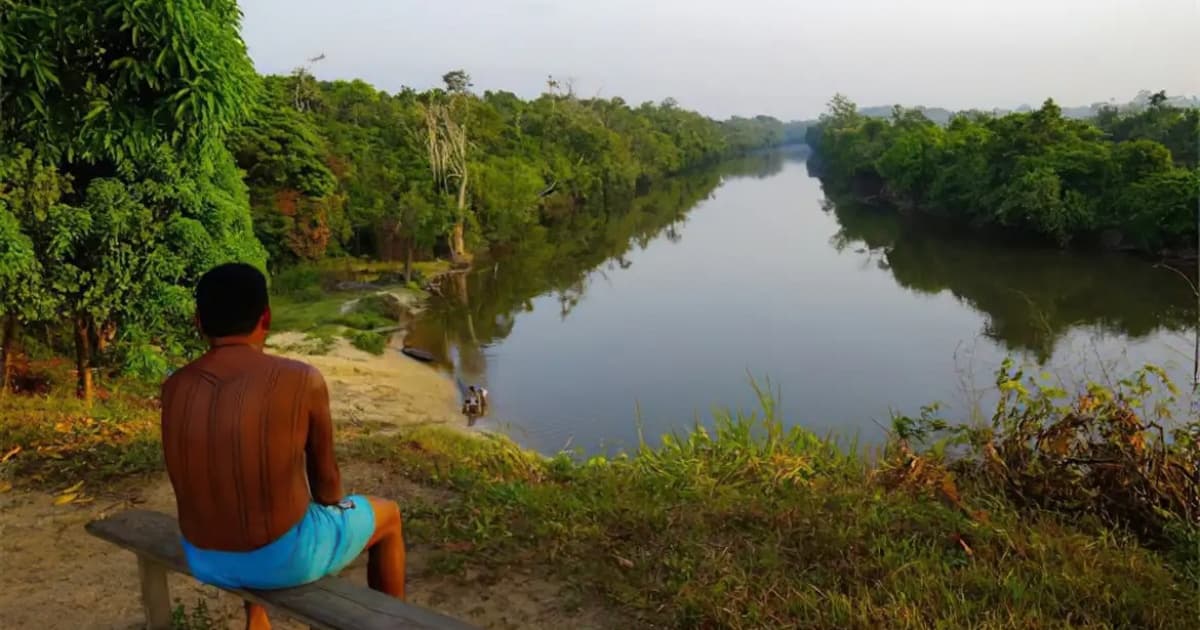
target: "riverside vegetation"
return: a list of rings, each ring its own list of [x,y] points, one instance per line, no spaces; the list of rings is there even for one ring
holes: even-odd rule
[[[823,180],[832,191],[875,200],[905,211],[920,211],[974,226],[1006,229],[1064,245],[1077,240],[1143,252],[1194,251],[1197,237],[1195,214],[1200,200],[1200,165],[1197,140],[1200,135],[1200,109],[1171,106],[1161,91],[1142,109],[1124,112],[1106,106],[1091,120],[1068,120],[1052,99],[1035,111],[999,115],[972,113],[957,114],[944,126],[932,122],[919,110],[896,107],[890,118],[864,117],[852,101],[837,95],[819,124],[810,127],[806,134],[821,163]]]
[[[438,492],[404,506],[409,542],[436,547],[435,570],[460,575],[521,569],[559,577],[568,585],[564,606],[575,597],[600,597],[623,616],[649,626],[724,627],[1195,627],[1194,603],[1200,598],[1200,536],[1197,532],[1199,425],[1170,422],[1165,404],[1142,409],[1152,393],[1169,387],[1152,368],[1110,387],[1096,385],[1079,395],[1068,394],[1007,364],[998,372],[996,385],[1003,394],[989,423],[955,429],[930,409],[916,418],[896,417],[888,446],[874,451],[818,437],[777,417],[771,390],[761,388],[759,413],[719,413],[709,423],[611,458],[560,453],[549,458],[523,450],[503,436],[470,434],[438,426],[411,427],[384,435],[362,427],[340,426],[338,440],[342,458],[383,466]],[[109,479],[160,471],[156,402],[143,387],[120,387],[90,409],[54,388],[71,389],[68,363],[49,364],[46,396],[7,396],[0,422],[0,448],[7,452],[0,473],[5,480],[78,492],[99,491]]]
[[[798,137],[798,130],[766,116],[715,121],[670,101],[631,106],[620,99],[579,99],[569,84],[549,79],[546,93],[528,102],[508,92],[474,93],[466,71],[447,72],[443,88],[387,94],[361,81],[318,82],[305,66],[286,78],[257,76],[238,32],[239,10],[235,1],[164,3],[118,0],[53,2],[1,0],[0,10],[0,77],[3,81],[0,164],[0,293],[4,357],[11,357],[20,336],[75,357],[80,395],[90,398],[95,368],[145,375],[160,374],[197,346],[190,333],[189,289],[202,271],[224,260],[242,260],[273,271],[336,256],[413,260],[441,255],[463,263],[476,248],[510,246],[578,215],[611,213],[651,182],[715,160]]]
[[[505,92],[473,93],[466,72],[447,72],[444,88],[386,94],[362,82],[317,82],[306,68],[286,77],[257,77],[238,33],[239,11],[233,0],[150,3],[134,0],[0,1],[0,134],[0,304],[5,305],[0,427],[0,493],[22,486],[56,489],[66,504],[119,479],[161,472],[155,380],[200,346],[190,327],[192,283],[219,261],[244,260],[273,271],[279,322],[319,340],[340,334],[376,350],[379,303],[345,312],[309,281],[335,257],[399,259],[404,282],[416,279],[419,259],[467,260],[480,248],[504,249],[615,213],[654,182],[720,158],[797,138],[803,128],[763,117],[715,122],[669,101],[632,107],[618,99],[582,99],[552,78],[545,94],[529,102]],[[935,413],[895,418],[890,442],[875,451],[820,438],[779,418],[770,389],[761,390],[758,414],[720,413],[711,422],[612,457],[531,453],[507,439],[427,426],[382,433],[365,426],[339,427],[341,456],[395,469],[440,496],[404,506],[409,540],[441,549],[437,567],[448,573],[524,567],[558,577],[580,596],[598,596],[637,624],[691,627],[1195,627],[1200,590],[1199,425],[1168,418],[1170,405],[1145,405],[1173,391],[1152,368],[1117,383],[1066,393],[1007,364],[996,375],[1001,398],[989,423],[956,428]],[[893,122],[864,120],[843,102],[811,135],[835,180],[887,182],[890,200],[1027,230],[1058,240],[1114,228],[1139,249],[1172,247],[1193,235],[1178,216],[1195,172],[1195,156],[1159,146],[1125,116],[1098,124],[1129,139],[1106,139],[1094,124],[1063,121],[1049,104],[1038,112],[995,119],[960,117],[943,129],[901,112]]]

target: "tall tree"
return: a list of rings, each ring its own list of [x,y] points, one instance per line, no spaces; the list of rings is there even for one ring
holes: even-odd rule
[[[21,230],[35,242],[63,244],[57,252],[36,248],[44,273],[68,272],[73,280],[54,285],[62,315],[74,328],[80,395],[91,398],[92,339],[124,320],[167,330],[166,319],[178,320],[184,293],[164,288],[191,284],[203,265],[241,256],[261,265],[263,256],[250,228],[245,188],[240,181],[228,177],[232,159],[224,144],[226,133],[248,115],[259,84],[239,34],[240,13],[234,0],[179,0],[165,3],[136,0],[32,0],[20,3],[6,1],[0,19],[0,81],[4,86],[0,132],[10,142],[28,147],[38,161],[49,165],[71,184],[51,208],[72,208],[60,226],[45,222],[37,210],[25,213]],[[156,331],[128,331],[124,335],[148,344]],[[173,296],[169,302],[124,299],[133,296]],[[192,225],[206,231],[200,239]],[[171,240],[186,235],[190,243]]]

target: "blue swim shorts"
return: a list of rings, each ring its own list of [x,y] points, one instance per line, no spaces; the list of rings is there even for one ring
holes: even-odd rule
[[[183,546],[188,564],[195,578],[202,582],[224,588],[280,589],[306,584],[340,571],[362,552],[374,532],[374,514],[370,502],[362,494],[346,497],[356,505],[353,509],[311,504],[302,520],[278,539],[261,548],[244,552],[235,552],[199,549],[183,539]]]

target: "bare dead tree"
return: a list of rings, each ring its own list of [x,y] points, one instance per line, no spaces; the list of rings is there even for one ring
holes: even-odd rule
[[[311,107],[310,90],[306,89],[309,81],[315,81],[315,78],[311,70],[314,64],[325,59],[326,55],[322,53],[318,55],[307,59],[305,64],[296,68],[293,73],[295,79],[293,103],[294,107],[299,111],[308,111]]]
[[[456,214],[450,238],[451,254],[456,258],[465,257],[465,219],[468,211],[469,159],[470,147],[465,113],[457,112],[453,104],[435,102],[421,103],[425,126],[424,141],[433,178],[442,193],[456,195]]]

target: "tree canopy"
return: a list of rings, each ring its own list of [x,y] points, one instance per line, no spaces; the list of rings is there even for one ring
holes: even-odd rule
[[[306,66],[287,76],[258,77],[239,34],[240,13],[235,0],[0,0],[0,173],[0,286],[6,367],[19,325],[47,330],[43,341],[57,351],[74,350],[81,394],[90,397],[93,366],[100,363],[158,375],[197,341],[191,329],[191,289],[200,274],[217,264],[238,259],[268,269],[343,255],[393,259],[465,253],[470,249],[512,246],[550,228],[621,210],[656,181],[732,155],[787,141],[785,125],[767,116],[718,122],[668,101],[631,106],[621,99],[579,99],[568,85],[550,79],[545,93],[529,101],[507,92],[476,93],[466,70],[446,72],[442,88],[389,94],[361,81],[318,82]]]
[[[456,69],[444,75],[445,87],[419,92],[406,89],[392,95],[361,81],[316,82],[306,73],[267,77],[250,121],[233,135],[231,145],[250,185],[256,233],[270,253],[274,267],[340,253],[383,258],[400,257],[415,247],[420,255],[517,244],[533,226],[550,226],[576,213],[599,212],[621,207],[650,183],[734,155],[798,140],[797,131],[770,117],[736,118],[720,122],[681,108],[673,100],[631,106],[621,99],[581,99],[552,80],[540,97],[528,101],[504,91],[473,92],[470,74]],[[308,95],[300,108],[292,97],[301,90]],[[327,240],[301,249],[295,243],[312,244],[314,233]]]
[[[896,107],[890,119],[867,118],[846,98],[837,95],[817,126],[810,127],[808,137],[820,160],[823,179],[835,188],[896,206],[942,215],[977,226],[994,226],[1033,234],[1064,245],[1074,240],[1104,241],[1109,246],[1152,252],[1175,247],[1193,249],[1197,237],[1195,215],[1200,187],[1200,174],[1195,153],[1200,111],[1174,108],[1159,99],[1140,112],[1107,112],[1095,120],[1069,120],[1051,99],[1037,110],[1003,115],[959,114],[942,127],[929,120],[921,111]]]
[[[257,94],[258,81],[238,32],[239,11],[232,0],[185,0],[157,3],[129,0],[4,1],[0,13],[0,80],[3,86],[0,131],[8,141],[0,152],[0,196],[6,199],[5,223],[33,245],[34,259],[17,268],[36,270],[41,278],[17,283],[39,297],[36,310],[5,301],[5,317],[25,322],[65,320],[73,334],[81,395],[90,396],[92,359],[118,338],[127,366],[160,362],[164,351],[186,343],[191,308],[189,288],[201,272],[221,261],[244,260],[264,266],[265,256],[250,228],[246,190],[225,143],[228,133],[243,123]],[[6,334],[5,355],[13,340]]]

